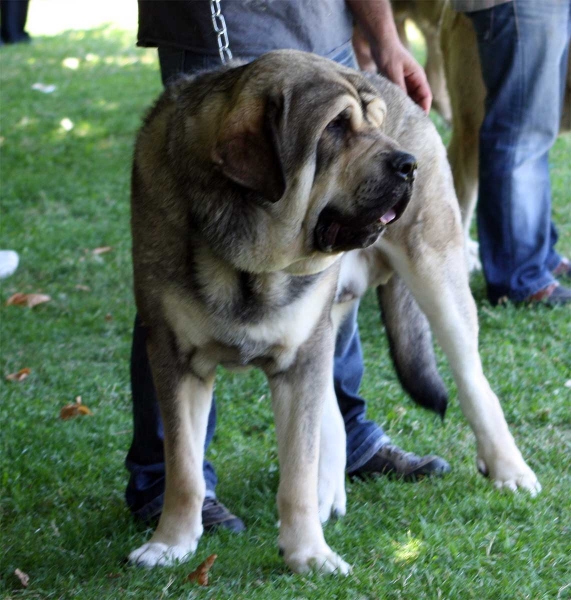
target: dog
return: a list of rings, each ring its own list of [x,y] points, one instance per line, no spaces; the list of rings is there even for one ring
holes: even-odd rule
[[[392,0],[393,13],[401,41],[408,47],[404,23],[406,19],[411,19],[418,27],[426,40],[426,57],[425,70],[433,95],[433,108],[453,127],[448,150],[448,157],[452,170],[456,193],[460,206],[470,270],[481,270],[478,243],[470,238],[470,232],[478,194],[478,170],[479,130],[484,117],[484,107],[486,92],[480,65],[476,35],[469,16],[452,8],[448,0]],[[569,56],[560,129],[560,133],[571,131],[571,52]]]
[[[449,92],[452,115],[452,133],[448,149],[448,153],[461,212],[471,269],[476,270],[481,269],[478,243],[470,239],[470,228],[472,223],[478,197],[479,130],[484,118],[484,107],[486,92],[480,65],[476,34],[470,19],[466,14],[455,11],[445,1],[440,22],[440,41],[443,60],[443,72]],[[560,133],[571,131],[571,53],[569,57],[560,128]]]
[[[166,474],[165,505],[152,539],[130,554],[130,562],[150,567],[187,559],[195,550],[202,532],[201,511],[205,490],[202,469],[204,442],[216,365],[239,369],[255,366],[266,372],[272,395],[280,468],[277,502],[280,522],[278,545],[286,563],[294,572],[320,571],[347,574],[351,567],[326,544],[321,523],[346,511],[345,476],[345,434],[333,387],[332,367],[336,328],[367,287],[376,286],[400,380],[416,401],[443,414],[446,407],[446,390],[436,371],[430,333],[433,329],[450,361],[458,387],[461,406],[476,436],[479,468],[499,486],[538,493],[541,485],[522,457],[508,429],[498,401],[483,374],[477,346],[477,317],[468,285],[461,221],[444,147],[429,119],[398,87],[379,77],[366,78],[356,71],[308,53],[286,50],[268,53],[253,62],[183,78],[163,93],[146,118],[136,140],[132,176],[132,229],[135,297],[138,311],[149,332],[147,347],[164,426]]]
[[[451,123],[452,115],[452,109],[449,96],[444,69],[444,59],[441,46],[441,26],[445,11],[450,10],[448,0],[432,0],[428,2],[424,0],[391,0],[393,14],[399,38],[406,48],[410,50],[410,45],[407,37],[405,24],[407,20],[412,20],[424,36],[426,51],[426,60],[424,64],[424,69],[433,95],[432,108],[438,112],[447,124]]]

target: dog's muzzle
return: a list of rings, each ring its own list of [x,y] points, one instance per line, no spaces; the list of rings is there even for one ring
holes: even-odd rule
[[[315,232],[315,245],[317,250],[327,253],[345,251],[367,247],[375,242],[387,226],[400,218],[410,200],[417,165],[415,157],[405,152],[396,151],[391,153],[385,160],[386,167],[381,176],[368,178],[359,185],[355,193],[354,206],[355,214],[347,214],[336,206],[326,207],[319,216]]]

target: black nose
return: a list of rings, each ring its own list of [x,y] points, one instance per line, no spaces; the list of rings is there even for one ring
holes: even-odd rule
[[[399,151],[395,151],[389,156],[388,161],[390,166],[396,175],[407,181],[414,173],[417,167],[416,159],[413,155]]]

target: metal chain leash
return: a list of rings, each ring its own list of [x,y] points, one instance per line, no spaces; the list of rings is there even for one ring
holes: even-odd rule
[[[229,47],[228,34],[224,17],[221,11],[220,0],[210,0],[210,4],[213,28],[217,35],[217,39],[220,57],[222,64],[226,64],[227,60],[232,60],[232,54]]]

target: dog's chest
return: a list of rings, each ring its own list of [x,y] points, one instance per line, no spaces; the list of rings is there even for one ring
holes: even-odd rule
[[[230,297],[224,302],[215,303],[213,297],[206,301],[201,301],[178,290],[169,290],[163,296],[164,314],[176,338],[179,351],[189,357],[189,367],[198,374],[205,376],[219,364],[231,369],[241,369],[257,365],[268,372],[287,369],[295,359],[297,349],[308,340],[320,321],[327,316],[335,284],[335,278],[326,273],[304,282],[299,279],[292,285],[290,279],[284,280],[283,290],[273,288],[263,295],[249,294],[249,298],[241,298],[238,304]]]

